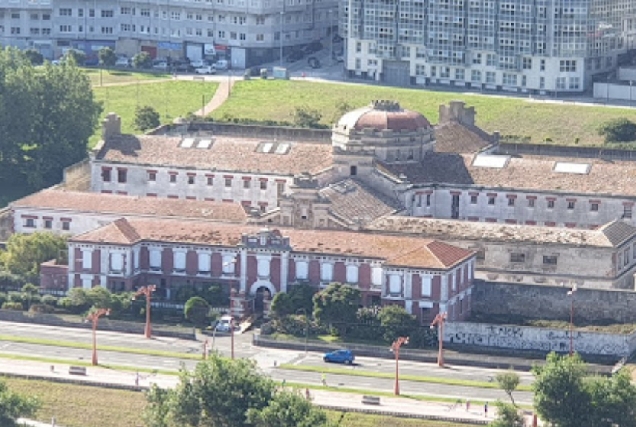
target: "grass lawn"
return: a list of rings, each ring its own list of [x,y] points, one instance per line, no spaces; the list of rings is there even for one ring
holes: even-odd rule
[[[171,74],[163,73],[141,72],[130,70],[102,70],[100,74],[100,69],[96,68],[84,68],[84,70],[90,79],[93,86],[97,86],[111,84],[130,84],[142,80],[148,80],[167,79],[172,77]]]
[[[150,84],[135,84],[116,86],[95,87],[94,91],[96,99],[103,102],[103,111],[102,118],[111,111],[122,117],[122,132],[127,133],[139,133],[133,129],[134,112],[137,106],[151,105],[160,114],[162,123],[168,123],[178,117],[197,110],[210,101],[218,87],[218,83],[212,82],[176,81],[171,80]],[[89,142],[89,147],[93,147],[99,139],[101,132],[100,125]]]
[[[58,424],[67,427],[85,427],[89,426],[112,427],[140,427],[144,425],[141,418],[141,414],[145,404],[145,398],[142,393],[130,391],[107,389],[100,389],[93,387],[70,384],[12,378],[2,378],[12,390],[20,393],[38,396],[43,405],[35,417],[38,421],[49,422],[54,415]],[[352,413],[343,414],[339,412],[328,411],[329,419],[339,421],[339,425],[343,427],[409,427],[413,426],[424,427],[457,427],[470,425],[436,422],[423,420],[407,419]]]
[[[556,144],[574,144],[575,138],[579,138],[579,145],[602,145],[602,138],[595,133],[598,125],[612,118],[626,117],[636,121],[636,111],[624,108],[615,108],[576,106],[567,103],[551,104],[530,101],[524,98],[484,96],[473,94],[374,86],[308,82],[304,81],[265,80],[256,79],[237,82],[229,100],[211,114],[219,119],[225,116],[263,120],[290,120],[295,107],[307,107],[319,110],[322,114],[322,124],[332,124],[339,116],[336,106],[344,101],[352,108],[362,107],[375,99],[387,99],[398,100],[403,107],[421,112],[433,123],[437,123],[439,105],[456,99],[463,100],[469,106],[474,106],[477,113],[477,124],[489,132],[500,131],[502,135],[515,135],[530,136],[533,143],[541,143],[548,137]]]

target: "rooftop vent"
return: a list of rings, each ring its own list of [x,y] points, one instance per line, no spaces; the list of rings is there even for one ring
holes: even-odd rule
[[[554,168],[554,172],[562,173],[579,174],[584,175],[589,174],[591,168],[591,164],[578,163],[560,162],[555,162]]]
[[[473,166],[477,167],[494,168],[502,168],[506,167],[510,159],[510,156],[496,155],[492,155],[480,154],[475,157],[473,161]]]

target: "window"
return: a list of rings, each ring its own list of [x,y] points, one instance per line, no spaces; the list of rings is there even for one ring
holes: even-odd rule
[[[114,15],[114,11],[112,10],[101,10],[101,17],[104,18],[112,18]]]
[[[346,281],[347,283],[351,283],[353,284],[358,283],[358,266],[356,265],[347,265],[346,270]]]
[[[60,25],[59,28],[59,32],[62,33],[68,33],[72,32],[72,26],[70,25]]]
[[[567,79],[564,77],[557,77],[556,82],[556,89],[561,90],[565,90],[566,88],[566,83]]]
[[[624,205],[624,209],[623,218],[631,219],[632,217],[632,205]]]
[[[82,269],[84,270],[88,270],[92,269],[92,251],[86,250],[82,250]]]
[[[534,198],[530,198],[529,200],[528,198],[528,207],[530,208],[534,208],[535,206],[535,200]]]
[[[495,205],[496,196],[488,196],[488,205]]]
[[[575,202],[573,201],[568,201],[567,204],[567,209],[570,210],[574,210],[575,206]]]
[[[150,250],[149,257],[149,265],[151,270],[160,270],[161,268],[161,261],[162,255],[160,250]]]
[[[561,60],[560,63],[560,72],[576,72],[576,60]]]
[[[482,59],[481,53],[475,53],[472,59],[472,63],[480,66]]]
[[[102,178],[103,182],[110,182],[111,180],[111,168],[102,168]]]
[[[174,265],[174,271],[177,272],[185,272],[186,264],[186,252],[184,251],[175,251],[173,255]]]
[[[598,212],[599,208],[599,203],[591,203],[590,208],[590,210],[594,212]]]
[[[431,194],[427,194],[426,197],[426,206],[429,207],[431,206]]]
[[[543,264],[546,265],[557,265],[557,256],[553,255],[551,256],[543,256]]]
[[[175,173],[170,173],[170,177],[169,179],[170,183],[176,183],[177,181],[177,174]]]
[[[123,272],[123,254],[119,253],[111,253],[110,258],[110,271],[113,272],[120,273],[118,272]]]
[[[264,34],[256,34],[256,41],[264,41]]]
[[[210,273],[211,269],[211,257],[209,253],[199,253],[198,256],[198,270],[199,274],[206,274]]]
[[[575,90],[580,89],[580,78],[578,77],[571,77],[569,80],[569,89],[571,90]]]
[[[117,171],[118,183],[126,183],[127,181],[127,170],[125,169],[118,168]]]
[[[69,231],[70,229],[70,221],[64,220],[62,220],[62,230]]]
[[[42,20],[50,20],[50,14],[43,14],[42,16]]]
[[[224,186],[227,188],[232,187],[232,178],[225,178],[224,181]]]
[[[481,83],[481,71],[477,70],[471,70],[471,82],[477,83]]]
[[[457,68],[455,71],[455,80],[460,80],[460,81],[465,79],[465,70],[460,68]]]
[[[402,277],[396,274],[391,274],[389,277],[389,294],[392,295],[397,295],[401,294],[402,288]]]
[[[208,186],[212,186],[213,185],[214,177],[212,176],[208,176],[206,177],[207,179],[207,184]]]
[[[50,219],[45,219],[44,222],[44,228],[47,229],[52,229],[52,220]]]
[[[350,167],[350,175],[353,176],[357,175],[357,166],[353,165],[351,166]]]
[[[245,179],[243,181],[243,188],[245,189],[249,189],[251,186],[251,180]]]
[[[26,218],[24,225],[25,228],[35,228],[35,219],[33,218]]]
[[[235,272],[235,267],[236,261],[234,256],[232,255],[224,255],[223,258],[223,273],[226,274],[231,274]]]
[[[295,265],[296,269],[296,279],[300,280],[304,280],[308,279],[308,262],[304,261],[297,261]]]
[[[113,27],[101,27],[101,33],[104,34],[113,34]]]
[[[515,263],[521,263],[525,262],[525,254],[523,253],[511,253],[510,256],[510,262]]]
[[[486,65],[489,66],[495,66],[496,64],[496,58],[494,54],[487,54],[486,57]]]
[[[522,67],[524,70],[528,70],[532,69],[532,58],[523,58],[522,61]]]
[[[476,195],[471,195],[470,198],[470,204],[477,204],[478,196]]]
[[[541,59],[540,62],[540,71],[545,71],[545,63],[546,65],[545,59]]]
[[[383,274],[382,267],[372,267],[371,272],[371,281],[372,285],[379,286],[383,285],[382,284],[383,278]]]
[[[333,280],[333,264],[327,263],[328,262],[324,262],[322,263],[321,264],[321,281],[325,282],[329,282]]]
[[[508,206],[510,207],[514,207],[515,205],[515,201],[516,199],[512,197],[509,197],[508,200]]]
[[[550,198],[547,202],[547,208],[549,209],[553,209],[555,205],[555,200],[551,199]]]
[[[130,15],[131,13],[131,8],[129,7],[121,7],[120,10],[120,14],[123,15]]]
[[[489,71],[487,72],[486,73],[486,83],[493,84],[497,83],[496,82],[496,77],[495,72],[491,72]]]
[[[187,178],[188,180],[188,184],[191,185],[195,184],[195,175],[193,175],[189,174]]]
[[[422,276],[421,279],[421,293],[422,297],[430,297],[432,293],[432,280],[430,276]]]
[[[70,8],[60,8],[59,11],[59,16],[72,16],[72,9]]]
[[[260,277],[269,277],[270,273],[270,260],[268,259],[259,259],[257,263],[257,275]]]
[[[154,171],[148,171],[147,176],[148,174],[148,181],[154,182],[155,180],[156,182],[156,172]]]
[[[262,190],[266,190],[267,188],[267,181],[263,180],[261,180],[260,183],[260,189]]]

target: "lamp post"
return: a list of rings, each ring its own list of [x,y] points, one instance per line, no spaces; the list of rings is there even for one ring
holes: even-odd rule
[[[280,51],[280,65],[282,68],[283,64],[283,35],[284,15],[284,11],[283,9],[280,13],[280,38],[279,36],[280,43],[280,47],[279,45]]]
[[[151,299],[152,293],[156,291],[156,285],[148,285],[140,288],[136,293],[133,298],[133,300],[142,295],[146,296],[146,313],[145,336],[147,338],[151,338],[152,334],[152,330],[150,313],[151,309]]]
[[[575,295],[577,288],[575,284],[567,294],[569,296],[571,296],[570,313],[569,337],[570,338],[569,349],[569,353],[570,357],[573,356],[574,351],[573,334],[573,330],[574,308]]]
[[[96,310],[91,313],[86,317],[86,321],[92,322],[92,337],[93,341],[92,352],[92,366],[98,366],[97,347],[96,332],[99,320],[99,318],[105,315],[108,316],[110,313],[110,309],[101,308]]]
[[[400,395],[399,380],[399,355],[400,349],[402,345],[408,344],[410,338],[406,337],[398,337],[392,344],[390,350],[394,353],[396,365],[395,366],[395,376],[394,395]]]
[[[444,312],[436,315],[433,321],[430,326],[432,330],[436,325],[438,328],[438,367],[444,367],[443,350],[443,331],[445,320],[446,322],[447,314],[448,313]]]
[[[305,318],[305,355],[307,355],[308,351],[308,344],[309,324],[309,319],[305,308],[301,308],[296,311],[296,313],[301,312],[304,314]]]

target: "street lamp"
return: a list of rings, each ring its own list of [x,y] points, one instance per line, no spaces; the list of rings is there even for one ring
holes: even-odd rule
[[[296,311],[297,315],[299,313],[297,312],[302,312],[305,318],[306,325],[305,326],[305,355],[307,355],[308,351],[308,344],[309,324],[309,319],[305,308],[301,308]]]
[[[443,312],[436,315],[433,321],[430,326],[432,330],[437,324],[438,330],[438,367],[444,367],[443,350],[443,334],[444,324],[447,318],[447,313]]]
[[[110,309],[101,308],[96,310],[86,316],[86,321],[92,322],[92,336],[93,340],[92,355],[92,365],[97,366],[98,364],[97,349],[96,332],[99,320],[99,318],[105,315],[108,316],[110,313]]]
[[[151,309],[151,299],[152,293],[156,291],[156,285],[148,285],[140,288],[133,297],[133,301],[139,296],[144,295],[146,298],[146,313],[145,336],[147,338],[151,338],[152,334],[151,321],[150,313]]]
[[[280,38],[279,36],[280,44],[280,65],[282,68],[283,64],[283,35],[284,15],[284,11],[283,9],[280,13]]]
[[[406,337],[398,337],[392,344],[390,350],[394,353],[395,357],[396,364],[395,369],[395,376],[394,395],[400,395],[399,380],[399,354],[401,346],[408,344],[410,338]]]
[[[570,338],[569,349],[569,356],[573,356],[574,349],[573,342],[573,326],[574,312],[574,308],[575,294],[577,290],[576,283],[566,295],[571,296],[570,313],[569,337]]]

